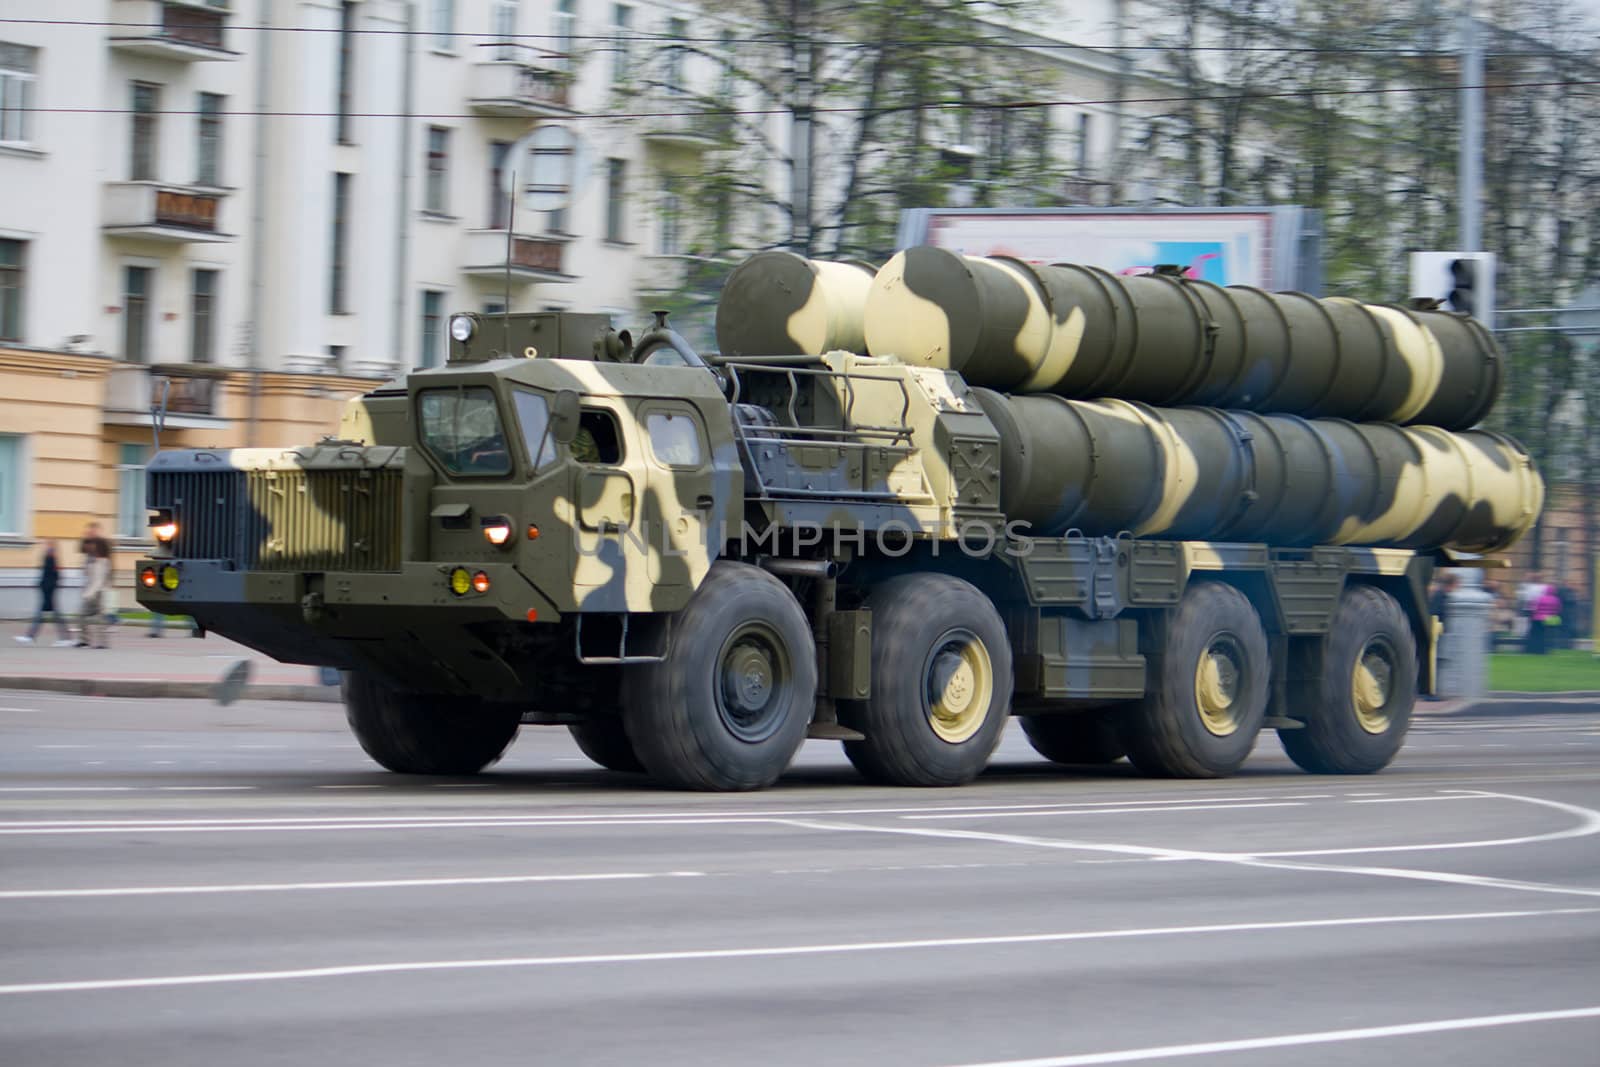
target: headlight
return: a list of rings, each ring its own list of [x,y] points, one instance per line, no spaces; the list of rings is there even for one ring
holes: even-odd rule
[[[163,588],[169,592],[177,589],[180,583],[180,572],[175,566],[168,565],[163,568],[160,575],[160,582]]]
[[[450,321],[449,329],[451,337],[456,341],[463,344],[469,341],[475,334],[476,326],[473,319],[464,315],[456,315]]]
[[[511,541],[514,526],[511,520],[504,516],[487,516],[480,521],[484,535],[491,544],[497,547],[503,547]]]
[[[464,595],[471,589],[471,574],[464,568],[457,567],[450,572],[449,581],[452,592],[459,596]]]

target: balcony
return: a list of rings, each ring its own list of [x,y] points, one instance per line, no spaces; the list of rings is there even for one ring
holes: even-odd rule
[[[501,281],[508,277],[516,284],[526,284],[539,281],[573,281],[573,276],[562,272],[565,238],[515,234],[511,236],[508,256],[507,230],[473,230],[466,233],[466,264],[462,272],[475,279]]]
[[[223,368],[191,364],[151,365],[120,364],[112,368],[107,381],[104,421],[109,424],[149,427],[153,425],[155,412],[166,398],[164,429],[214,429],[226,427],[230,421],[223,416],[224,385],[229,372]]]
[[[237,59],[240,53],[225,49],[226,24],[230,13],[225,0],[112,0],[112,21],[117,24],[109,28],[109,43],[112,48],[135,55],[181,62]]]
[[[138,238],[169,243],[211,243],[231,241],[235,235],[218,232],[217,228],[223,194],[214,190],[152,182],[108,182],[104,188],[102,225],[106,236]]]
[[[703,256],[687,254],[642,256],[636,261],[635,286],[642,293],[658,294],[673,293],[713,293],[720,289],[732,264],[727,261]]]
[[[574,114],[569,105],[569,92],[572,78],[567,67],[567,57],[520,45],[491,44],[478,46],[479,51],[471,70],[468,102],[473,111],[486,117],[533,118],[557,118]]]
[[[732,117],[720,103],[684,93],[658,91],[635,99],[626,105],[626,110],[635,115],[641,137],[648,146],[663,150],[700,152],[715,146],[727,138],[731,130]]]

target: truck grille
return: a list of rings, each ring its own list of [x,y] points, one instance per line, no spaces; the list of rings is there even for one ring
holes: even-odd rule
[[[149,507],[172,509],[180,529],[172,550],[177,558],[229,560],[241,570],[298,571],[396,571],[400,570],[403,471],[396,469],[334,470],[279,469],[242,471],[150,471]]]

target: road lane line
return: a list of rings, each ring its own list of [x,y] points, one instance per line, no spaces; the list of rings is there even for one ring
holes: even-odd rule
[[[970,830],[954,830],[823,822],[815,820],[787,819],[773,821],[781,824],[832,832],[878,833],[980,841],[1042,849],[1096,852],[1161,860],[1194,860],[1236,865],[1241,867],[1367,876],[1445,883],[1475,887],[1600,898],[1600,889],[1499,879],[1437,871],[1305,863],[1279,858],[1284,853],[1245,853],[1202,851],[1154,846],[1079,841]],[[1580,835],[1569,831],[1540,838],[1553,839]],[[1575,808],[1592,816],[1600,829],[1600,813]],[[1350,852],[1387,850],[1380,848],[1369,850],[1339,850]],[[1542,802],[1570,810],[1571,806]]]
[[[1181,813],[1204,811],[1294,807],[1306,806],[1300,800],[1279,802],[1219,804],[1195,804],[1180,806],[1113,807],[1088,810],[1045,810],[990,813],[962,813],[900,816],[907,821],[960,820],[1056,816],[1108,815],[1154,813]]]
[[[1510,846],[1545,842],[1600,834],[1600,813],[1588,808],[1522,795],[1472,789],[1458,789],[1451,792],[1474,797],[1512,800],[1553,809],[1578,816],[1580,825],[1567,830],[1523,837],[1412,845],[1379,846],[1313,850],[1267,851],[1252,854],[1259,858],[1295,858],[1319,856],[1348,855],[1386,852],[1427,851]]]
[[[1377,804],[1477,800],[1483,798],[1467,795],[1439,795],[1435,796],[1392,797],[1368,799],[1352,799],[1347,803],[1356,804]]]
[[[298,969],[24,983],[0,985],[0,995],[97,991],[281,981],[387,974],[518,968],[549,968],[622,963],[672,962],[831,955],[926,949],[979,947],[1345,927],[1507,919],[1595,914],[1600,908],[1444,913],[1254,922],[927,939],[583,955],[510,957],[340,965]]]
[[[0,900],[89,898],[170,895],[184,895],[401,888],[636,880],[705,877],[705,871],[667,871],[464,877],[287,883],[273,883],[27,890],[0,890]]]
[[[1264,800],[1332,799],[1335,794],[1293,794],[1284,796],[1213,797],[1100,801],[899,807],[771,809],[637,811],[535,815],[462,814],[458,815],[389,815],[265,816],[163,819],[123,819],[25,820],[0,821],[0,834],[12,828],[64,828],[87,827],[153,831],[169,827],[197,825],[225,829],[259,824],[316,826],[320,824],[393,823],[413,828],[418,821],[481,825],[500,823],[522,826],[532,820],[560,820],[561,825],[618,823],[629,826],[651,821],[674,822],[684,819],[725,819],[732,821],[798,816],[890,815],[981,811],[1065,810],[1170,804],[1177,808],[1196,804]],[[39,787],[29,789],[103,789],[121,791],[147,790],[152,787]]]
[[[1458,1018],[1363,1028],[1281,1035],[1269,1037],[1150,1047],[1107,1052],[1078,1054],[1018,1060],[973,1062],[960,1067],[1086,1067],[1151,1060],[1417,1035],[1432,1033],[1600,1017],[1600,1005],[1581,1008]]]

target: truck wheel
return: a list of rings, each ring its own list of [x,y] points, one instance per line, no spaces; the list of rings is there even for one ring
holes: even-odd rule
[[[1266,636],[1258,616],[1242,591],[1214,581],[1190,584],[1169,621],[1149,662],[1150,682],[1145,698],[1121,714],[1119,735],[1134,766],[1147,775],[1188,778],[1222,777],[1234,772],[1250,754],[1262,724],[1269,695],[1270,655]]]
[[[568,724],[569,732],[584,755],[603,768],[622,773],[642,773],[645,769],[628,737],[621,717],[593,715],[579,722]]]
[[[468,697],[436,697],[391,690],[359,673],[347,676],[345,691],[347,720],[361,747],[381,766],[397,773],[435,775],[471,775],[497,761],[517,734],[521,717],[520,708],[485,707]]]
[[[874,781],[910,786],[953,786],[969,782],[983,770],[1007,723],[1013,683],[1011,650],[1003,622],[989,599],[972,584],[947,575],[919,574],[892,579],[874,590],[867,601],[872,614],[871,696],[867,701],[840,706],[840,720],[866,734],[866,740],[844,742],[845,754],[863,775]]]
[[[1029,742],[1039,755],[1053,762],[1063,764],[1110,764],[1125,756],[1125,749],[1118,735],[1117,721],[1112,715],[1102,711],[1088,712],[1021,716],[1021,724]]]
[[[793,593],[770,573],[748,564],[721,562],[715,564],[684,610],[674,619],[667,654],[662,662],[634,668],[624,683],[625,729],[644,768],[662,782],[680,788],[714,791],[756,790],[773,784],[787,767],[803,741],[816,704],[816,653],[809,624]]]
[[[1417,691],[1418,661],[1416,641],[1402,609],[1390,595],[1369,586],[1351,586],[1344,592],[1323,645],[1319,678],[1305,690],[1309,697],[1304,728],[1278,731],[1283,749],[1297,765],[1309,772],[1327,774],[1362,774],[1376,772],[1389,764],[1401,748],[1410,723]]]

